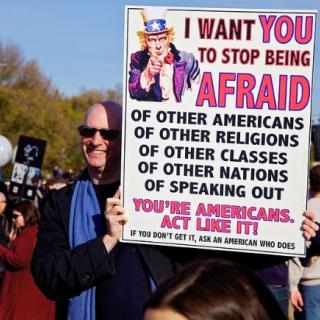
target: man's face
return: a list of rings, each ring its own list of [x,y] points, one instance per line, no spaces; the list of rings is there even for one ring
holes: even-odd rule
[[[102,137],[99,131],[96,131],[92,137],[81,136],[81,141],[82,151],[84,155],[89,171],[92,170],[100,173],[107,172],[113,173],[112,172],[120,167],[121,155],[121,148],[120,135],[114,140],[109,140]],[[95,105],[88,111],[84,124],[92,128],[101,129],[116,129],[121,131],[121,121],[115,112],[107,109],[100,105]]]
[[[169,41],[169,37],[167,32],[164,32],[159,34],[153,35],[146,35],[146,41],[148,49],[150,55],[154,57],[159,58],[159,57],[164,58],[168,51],[169,46],[170,42]]]

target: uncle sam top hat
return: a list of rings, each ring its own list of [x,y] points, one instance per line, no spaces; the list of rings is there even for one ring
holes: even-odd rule
[[[170,31],[174,28],[167,28],[166,21],[166,9],[161,8],[157,7],[149,7],[140,12],[143,19],[144,25],[144,31],[139,31],[138,34],[139,36],[144,35],[151,35],[160,33],[168,31]]]

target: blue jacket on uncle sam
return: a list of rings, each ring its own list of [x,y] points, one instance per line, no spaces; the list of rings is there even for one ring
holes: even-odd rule
[[[154,76],[154,81],[145,88],[142,88],[140,78],[141,80],[141,75],[148,63],[150,56],[147,49],[133,53],[131,56],[128,87],[131,98],[142,101],[161,101],[168,100],[170,96],[174,96],[176,102],[181,102],[182,96],[186,89],[190,89],[192,81],[198,77],[200,73],[199,63],[192,53],[177,50],[175,46],[171,42],[170,47],[170,59],[165,59],[166,64],[173,66],[166,69],[169,70],[167,75],[163,72]]]

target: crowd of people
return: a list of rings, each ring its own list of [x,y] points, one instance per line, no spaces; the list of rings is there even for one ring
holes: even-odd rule
[[[0,319],[16,320],[29,319],[93,320],[97,319],[120,320],[275,320],[288,319],[290,299],[297,312],[296,316],[306,320],[320,319],[320,261],[319,257],[320,187],[320,165],[310,171],[310,198],[302,227],[304,237],[308,240],[307,257],[290,259],[286,256],[265,255],[124,243],[120,242],[122,228],[128,218],[120,200],[120,190],[122,107],[115,102],[105,101],[92,105],[85,113],[83,122],[78,128],[82,152],[86,166],[77,178],[70,171],[66,176],[58,166],[54,168],[53,177],[40,186],[35,202],[23,199],[11,202],[5,183],[0,188]],[[191,84],[199,75],[198,62],[192,54],[177,49],[172,43],[172,30],[167,29],[162,18],[157,25],[144,14],[145,31],[141,33],[142,49],[132,55],[128,87],[131,97],[136,100],[163,101],[174,98],[179,103],[185,91],[191,88]],[[172,79],[182,62],[186,67],[177,86],[179,92],[167,84],[167,78]],[[150,58],[154,52],[162,52],[156,57]],[[161,72],[165,63],[166,72]]]
[[[286,257],[215,251],[120,243],[122,226],[127,222],[127,215],[120,201],[120,164],[122,111],[120,105],[110,101],[95,104],[89,108],[85,115],[83,124],[78,128],[83,156],[87,166],[74,182],[61,180],[60,173],[49,182],[40,212],[32,200],[20,200],[12,204],[5,184],[0,185],[0,260],[1,266],[0,319],[137,319],[151,320],[164,319],[180,320],[193,319],[288,319],[289,285],[292,304],[303,318],[307,320],[319,318],[319,308],[318,242],[319,201],[320,187],[320,165],[310,171],[310,197],[308,208],[316,213],[314,218],[309,210],[303,223],[304,235],[309,241],[307,258],[290,260]]]
[[[47,196],[53,191],[63,187],[72,181],[69,177],[52,174],[52,177],[40,185],[36,197],[33,201],[26,199],[18,199],[8,193],[8,186],[4,182],[0,182],[0,319],[16,320],[23,319],[32,319],[36,320],[49,319],[56,319],[55,302],[47,298],[40,290],[33,279],[31,271],[31,261],[36,241],[38,230],[38,224],[40,217],[40,209]]]

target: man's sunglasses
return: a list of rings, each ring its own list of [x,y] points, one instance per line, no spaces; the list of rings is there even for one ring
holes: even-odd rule
[[[115,129],[103,129],[105,128],[99,129],[95,128],[84,125],[82,125],[78,127],[79,134],[83,137],[88,138],[92,138],[96,133],[98,131],[103,139],[111,141],[112,140],[114,140],[118,138],[120,134],[120,131]]]

